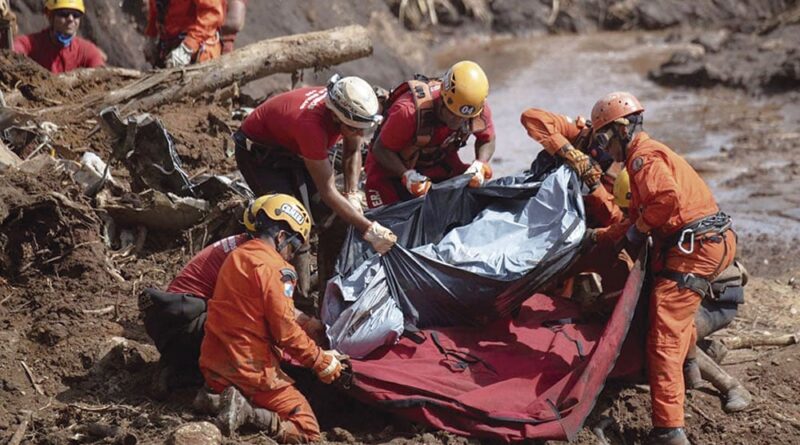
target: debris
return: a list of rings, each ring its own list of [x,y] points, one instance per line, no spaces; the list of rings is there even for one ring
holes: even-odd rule
[[[183,425],[176,429],[172,434],[168,442],[171,445],[217,445],[222,443],[222,435],[219,429],[210,422],[203,421],[201,422],[194,422]]]
[[[754,335],[746,336],[736,336],[722,339],[723,344],[729,349],[740,349],[749,348],[757,346],[787,346],[799,343],[800,341],[800,333],[794,333],[796,334],[779,335],[775,336],[771,335],[766,335],[758,336]]]
[[[19,445],[22,441],[24,437],[30,421],[32,417],[32,413],[28,411],[23,411],[23,417],[19,425],[15,431],[11,439],[9,440],[8,445]]]
[[[100,315],[110,313],[114,311],[115,307],[112,305],[106,307],[98,309],[87,310],[83,310],[81,311],[85,314],[91,314]]]
[[[41,395],[45,395],[39,384],[37,382],[31,370],[28,366],[24,361],[20,361],[21,364],[28,378],[32,384],[37,393]]]
[[[2,173],[9,169],[16,169],[23,160],[12,151],[0,140],[0,173]]]
[[[145,344],[121,337],[111,337],[105,346],[104,352],[100,354],[100,359],[92,368],[93,373],[102,373],[108,370],[126,370],[132,372],[136,372],[142,369],[146,363],[153,363],[158,360],[159,354],[153,345]]]
[[[135,435],[128,433],[122,428],[118,426],[94,422],[82,426],[80,430],[89,436],[96,439],[105,439],[110,438],[113,445],[135,445],[139,442]]]
[[[107,182],[117,185],[110,172],[110,167],[98,156],[94,153],[90,152],[85,152],[81,158],[80,167],[72,176],[73,180],[82,186],[87,196],[94,196],[103,186]]]
[[[154,190],[149,190],[138,195],[142,199],[141,207],[137,208],[116,198],[112,198],[105,202],[101,206],[115,222],[119,226],[135,227],[142,226],[149,230],[174,232],[190,228],[203,219],[210,210],[209,203],[204,200],[187,197],[180,197],[170,193],[165,194]]]

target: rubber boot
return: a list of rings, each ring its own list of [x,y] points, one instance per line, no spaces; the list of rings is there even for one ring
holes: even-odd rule
[[[220,399],[220,411],[216,418],[217,425],[225,436],[229,436],[235,432],[253,416],[253,408],[243,395],[234,387],[230,386],[222,392]]]
[[[726,372],[715,362],[701,350],[697,350],[697,359],[701,374],[703,378],[711,383],[725,398],[724,410],[729,413],[736,412],[746,409],[750,404],[752,400],[752,395],[733,377]]]
[[[683,368],[685,387],[687,389],[695,389],[700,387],[703,381],[699,365],[696,358],[687,358],[684,364]]]
[[[679,427],[677,428],[653,428],[650,433],[645,443],[647,445],[691,445],[686,435],[684,428]]]
[[[192,407],[198,414],[215,415],[220,412],[221,404],[221,395],[212,393],[208,388],[204,387],[197,391],[197,393],[192,403]]]
[[[706,344],[701,347],[708,356],[717,363],[720,365],[728,353],[728,349],[721,341],[717,340],[709,340]]]

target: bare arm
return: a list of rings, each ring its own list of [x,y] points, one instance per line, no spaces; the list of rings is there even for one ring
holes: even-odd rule
[[[405,172],[409,168],[407,168],[398,154],[384,147],[379,137],[374,142],[372,153],[381,165],[395,176],[398,177],[402,177]]]
[[[475,159],[484,163],[488,163],[492,157],[495,151],[495,138],[493,135],[492,138],[488,141],[481,142],[476,140],[475,147]]]
[[[362,233],[366,231],[372,223],[352,207],[342,194],[336,190],[334,179],[333,169],[330,163],[327,159],[321,160],[314,160],[304,159],[304,163],[314,182],[323,202],[338,216],[342,218],[347,223],[352,225]]]
[[[343,144],[343,153],[342,164],[344,176],[344,189],[345,193],[358,191],[358,181],[360,177],[362,165],[361,147],[362,139],[360,136],[344,137]]]

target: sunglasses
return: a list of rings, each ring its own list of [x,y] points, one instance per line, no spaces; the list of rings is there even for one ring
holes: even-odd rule
[[[79,11],[71,10],[58,10],[54,12],[54,15],[60,18],[65,19],[69,17],[71,17],[74,19],[80,19],[83,17],[83,13]]]

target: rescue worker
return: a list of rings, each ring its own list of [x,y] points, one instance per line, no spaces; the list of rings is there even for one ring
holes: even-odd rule
[[[248,185],[258,195],[273,193],[285,193],[296,197],[309,209],[315,223],[319,225],[326,221],[331,211],[346,223],[354,226],[379,254],[385,253],[396,243],[396,236],[382,225],[363,216],[358,185],[362,165],[360,149],[363,135],[381,120],[377,98],[371,86],[361,78],[334,75],[329,81],[327,87],[305,87],[274,96],[257,107],[243,122],[240,129],[233,134],[237,166]],[[308,298],[310,291],[310,256],[307,246],[295,256],[295,265],[300,276],[299,289],[300,297]],[[329,149],[341,140],[343,144],[344,196],[336,189],[333,166],[328,157]],[[317,263],[327,263],[326,258],[337,255],[342,240],[333,240],[330,246],[320,246]],[[331,272],[326,270],[320,273],[322,283]]]
[[[488,79],[479,65],[470,61],[462,61],[453,65],[441,79],[419,78],[402,84],[393,90],[384,109],[385,120],[374,136],[366,163],[366,195],[368,207],[375,208],[425,195],[433,184],[463,174],[473,174],[470,187],[480,187],[493,176],[489,162],[495,150],[495,132],[490,108],[486,101],[489,91]],[[475,160],[470,166],[462,162],[457,152],[471,135],[475,136]]]
[[[260,205],[266,197],[260,197],[245,208],[244,219],[248,232],[224,238],[204,248],[191,259],[170,283],[165,291],[151,288],[144,289],[139,298],[139,306],[147,333],[153,340],[160,354],[159,370],[154,387],[155,395],[161,397],[168,395],[170,389],[202,383],[198,362],[206,315],[206,303],[212,297],[218,274],[225,259],[237,247],[255,236],[253,224],[247,224],[249,217]],[[324,340],[324,327],[320,320],[295,309],[296,321],[312,339],[319,342]]]
[[[743,411],[751,404],[752,396],[742,384],[718,365],[727,352],[723,344],[704,340],[711,334],[729,325],[737,315],[740,302],[734,301],[729,302],[704,298],[697,311],[695,321],[697,343],[690,346],[684,366],[684,377],[687,388],[698,388],[704,379],[709,382],[722,394],[725,401],[723,408],[728,413]],[[628,172],[624,169],[618,176],[614,184],[614,201],[623,211],[627,211],[631,197]],[[735,267],[729,267],[716,279],[712,285],[728,278],[728,272],[741,273],[740,281],[732,284],[742,288],[747,282],[746,273],[738,263],[734,262]]]
[[[647,444],[689,444],[684,428],[684,406],[685,388],[683,365],[691,345],[696,342],[695,316],[702,299],[709,297],[712,281],[733,262],[736,249],[736,237],[731,228],[730,218],[720,211],[707,185],[685,160],[663,144],[651,138],[642,128],[644,107],[630,93],[616,92],[601,98],[592,109],[592,135],[595,148],[608,152],[615,161],[624,163],[630,178],[631,200],[627,220],[594,232],[593,237],[598,243],[607,242],[616,243],[635,258],[649,236],[653,238],[656,257],[651,263],[654,280],[650,296],[647,359],[651,396],[653,429],[648,438]]]
[[[247,0],[228,0],[227,5],[225,20],[221,29],[222,55],[231,52],[235,49],[235,41],[238,33],[242,31],[245,24]]]
[[[208,313],[200,357],[200,367],[208,387],[215,393],[221,393],[221,411],[216,420],[224,434],[229,435],[245,423],[261,429],[280,443],[294,443],[316,441],[321,437],[317,420],[308,402],[280,367],[282,354],[286,354],[304,367],[311,368],[324,383],[332,383],[341,375],[344,356],[334,350],[323,350],[302,330],[295,320],[292,296],[297,277],[292,266],[288,262],[303,244],[307,243],[311,228],[310,215],[298,200],[285,194],[275,194],[260,200],[254,214],[248,215],[245,224],[252,225],[257,236],[238,247],[227,257],[220,270],[213,296],[208,304]]]
[[[155,67],[166,68],[180,67],[211,60],[220,56],[222,48],[219,31],[225,20],[224,0],[149,0],[148,21],[145,34],[148,38],[145,49],[145,59]]]
[[[614,203],[613,189],[616,175],[610,172],[613,160],[604,152],[591,147],[591,124],[580,116],[575,119],[559,114],[536,108],[530,108],[523,112],[520,119],[529,136],[541,144],[547,156],[560,159],[577,173],[585,185],[588,192],[583,195],[589,228],[607,227],[625,220],[624,212]],[[557,292],[578,302],[583,312],[598,315],[604,314],[614,306],[606,303],[619,295],[634,263],[626,252],[617,250],[612,246],[595,244],[574,264],[566,275],[570,277]]]
[[[13,46],[14,52],[25,55],[53,73],[57,74],[66,72],[79,68],[93,68],[105,66],[107,57],[99,48],[89,41],[77,36],[81,21],[85,13],[84,0],[46,0],[44,4],[44,12],[49,23],[48,27],[36,33],[17,37],[14,41]]]

